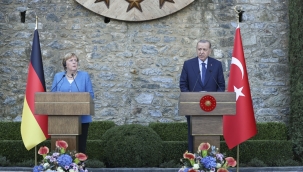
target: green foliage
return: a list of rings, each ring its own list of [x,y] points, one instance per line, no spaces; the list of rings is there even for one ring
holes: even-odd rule
[[[163,162],[170,162],[168,161],[173,160],[175,162],[180,163],[180,159],[181,159],[184,153],[187,149],[188,148],[187,141],[163,141],[162,146],[163,144],[163,148],[162,152],[164,156],[163,157]]]
[[[294,145],[294,151],[296,155],[296,158],[302,161],[303,153],[303,103],[303,70],[302,71],[303,63],[303,40],[302,42],[303,32],[302,28],[303,24],[303,0],[290,0],[289,3],[289,22],[290,26],[289,43],[289,57],[290,79],[290,94],[291,98],[290,107],[290,113],[288,130],[288,134]]]
[[[129,125],[124,125],[111,128],[102,136],[102,140],[106,140],[104,147],[104,155],[105,159],[104,162],[108,162],[107,167],[155,167],[159,165],[162,161],[162,141],[158,134],[149,127],[136,124],[131,124]]]
[[[28,151],[24,146],[22,140],[3,140],[5,141],[1,141],[0,144],[1,155],[4,156],[12,163],[22,162],[29,159],[35,159],[35,148],[32,149]],[[41,146],[45,146],[50,147],[50,141],[48,140],[45,141],[37,145],[37,151]],[[42,156],[38,156],[38,161],[42,160]]]
[[[248,161],[248,166],[251,167],[266,167],[267,165],[262,161],[256,158],[253,158],[249,163]]]
[[[187,141],[187,123],[183,123],[185,122],[181,123],[150,123],[149,126],[150,127],[160,136],[163,141]]]
[[[26,161],[19,162],[15,164],[14,165],[14,166],[21,167],[34,167],[35,166],[35,162],[34,159],[30,159],[28,160],[24,160]]]
[[[273,162],[273,166],[302,166],[302,163],[299,162],[291,159],[286,160],[282,160],[278,159],[274,164]]]
[[[21,128],[21,123],[19,122],[0,122],[0,140],[22,140],[20,132]]]
[[[92,168],[106,168],[105,164],[99,160],[93,159],[88,159],[85,163],[87,167]]]
[[[103,168],[102,161],[109,167],[117,167],[115,162],[124,163],[123,167],[150,167],[175,168],[179,164],[183,154],[187,149],[187,123],[152,123],[149,127],[138,125],[117,126],[112,122],[102,121],[94,122],[90,125],[89,138],[87,142],[87,154],[92,165],[86,166],[97,168]],[[259,164],[253,161],[254,157],[268,166],[289,166],[298,164],[300,162],[293,161],[292,142],[286,140],[286,125],[282,123],[269,122],[271,123],[257,123],[258,132],[256,136],[245,142],[240,145],[240,162],[241,166],[248,165],[248,167],[250,163]],[[6,139],[0,139],[0,166],[32,166],[30,160],[35,158],[35,148],[27,151],[24,146],[22,140],[9,140],[6,134],[13,138],[18,138],[20,135],[20,122],[12,123],[0,123],[0,128],[5,128],[5,133],[0,133],[1,137]],[[225,142],[221,141],[221,148],[220,152],[224,153],[235,158],[237,157],[236,148],[229,150]],[[46,146],[50,148],[50,140],[46,140],[36,146],[38,150],[42,146]],[[42,158],[42,156],[37,155],[39,162]],[[150,161],[154,164],[144,164]],[[169,141],[162,141],[160,136],[164,139]],[[10,133],[8,131],[19,131]],[[19,136],[10,135],[13,133]]]
[[[0,156],[0,166],[5,167],[5,166],[9,166],[10,163],[9,160],[5,159],[7,158],[1,155]]]
[[[257,123],[257,127],[258,133],[250,140],[286,140],[287,138],[287,128],[285,124],[278,122],[269,122],[265,123]]]
[[[88,155],[89,159],[93,159],[102,160],[104,157],[104,145],[102,140],[87,140],[87,147],[86,154]]]
[[[177,163],[173,160],[167,162],[165,162],[159,165],[161,166],[158,167],[163,168],[179,168],[183,167],[179,164],[181,163]]]
[[[273,166],[273,163],[278,159],[284,160],[288,160],[293,158],[292,148],[292,144],[291,141],[283,140],[249,140],[239,145],[239,151],[240,163],[244,163],[246,164],[252,160],[252,159],[257,158],[262,161],[269,166]],[[220,146],[221,148],[221,153],[223,153],[229,156],[231,156],[235,158],[237,157],[237,147],[233,148],[234,149],[229,150],[225,142],[221,142]]]
[[[88,140],[100,140],[103,134],[109,129],[116,126],[114,122],[112,121],[95,121],[91,123],[90,124],[88,134]]]

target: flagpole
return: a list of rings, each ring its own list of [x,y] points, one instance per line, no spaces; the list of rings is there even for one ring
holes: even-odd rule
[[[37,164],[37,146],[35,146],[35,167]]]
[[[240,14],[242,10],[241,11],[241,6],[239,11],[237,8],[239,6],[235,6],[235,8],[234,9],[237,14],[237,21],[238,25],[237,28],[239,28],[240,18],[239,14]],[[237,169],[236,167],[237,170],[235,171],[239,172],[239,161],[240,163],[239,156],[239,145],[237,145]]]
[[[37,164],[37,146],[35,146],[35,167]],[[35,30],[38,29],[38,18],[36,14],[36,23]]]
[[[237,145],[237,172],[239,172],[239,161],[240,163],[239,158],[239,145]]]

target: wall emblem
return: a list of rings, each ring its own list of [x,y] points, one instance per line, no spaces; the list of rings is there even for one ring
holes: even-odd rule
[[[88,9],[103,16],[108,17],[114,19],[128,21],[142,21],[155,19],[169,15],[178,11],[182,9],[194,1],[195,0],[75,0],[79,3]]]

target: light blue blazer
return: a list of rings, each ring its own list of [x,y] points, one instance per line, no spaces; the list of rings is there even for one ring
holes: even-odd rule
[[[90,77],[88,73],[83,71],[78,71],[74,81],[71,83],[68,81],[66,75],[65,77],[63,76],[67,74],[65,73],[67,72],[60,72],[55,74],[54,79],[52,85],[52,92],[89,92],[92,98],[94,98],[94,94]],[[84,123],[88,123],[92,122],[92,118],[91,115],[82,115],[81,118],[81,122]]]

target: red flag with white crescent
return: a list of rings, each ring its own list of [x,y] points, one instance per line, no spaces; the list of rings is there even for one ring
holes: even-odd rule
[[[228,92],[236,92],[236,115],[225,115],[223,118],[223,135],[226,142],[227,146],[231,149],[236,146],[252,137],[257,134],[256,120],[255,120],[253,107],[248,78],[242,43],[240,29],[239,26],[236,30],[234,42],[234,47],[233,51],[228,84]]]

